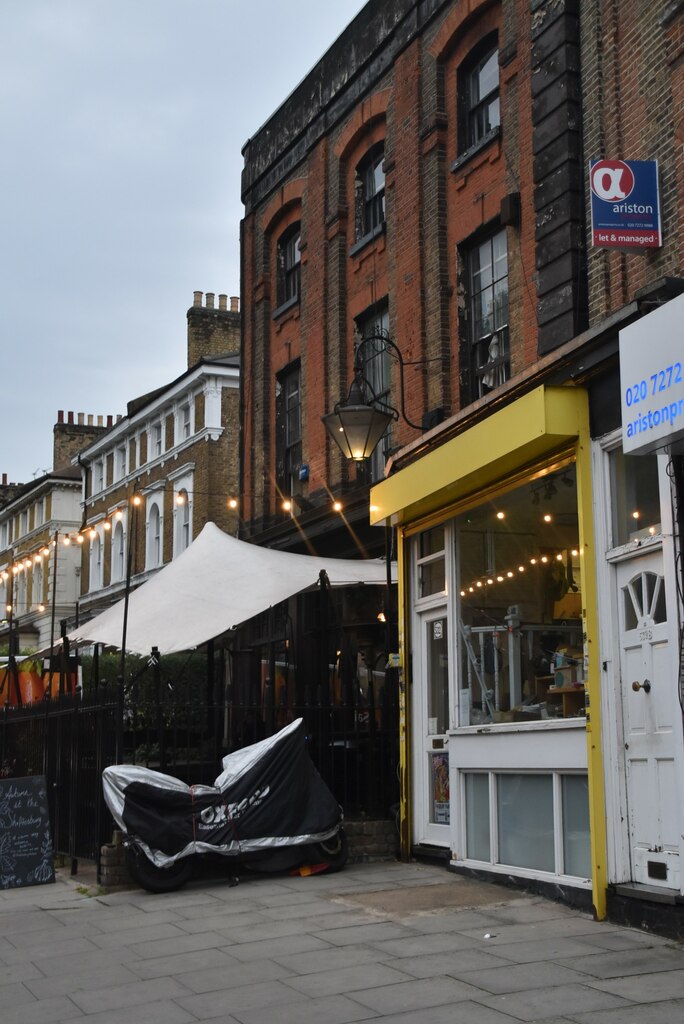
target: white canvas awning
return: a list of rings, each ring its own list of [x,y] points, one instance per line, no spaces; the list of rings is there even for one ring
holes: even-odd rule
[[[146,655],[154,645],[164,654],[191,649],[233,628],[259,613],[297,593],[318,584],[320,570],[325,570],[331,585],[354,584],[383,584],[387,581],[385,561],[325,558],[279,551],[246,543],[223,532],[214,523],[208,523],[187,550],[129,596],[126,642],[126,650]],[[125,600],[120,601],[69,634],[71,644],[100,644],[121,648]]]

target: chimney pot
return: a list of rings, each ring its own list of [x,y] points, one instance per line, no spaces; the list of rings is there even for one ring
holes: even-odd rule
[[[223,311],[227,310],[227,294],[219,294],[218,299],[218,308]]]
[[[70,410],[67,414],[68,420],[68,424],[73,426],[74,422],[74,412]]]
[[[116,423],[119,423],[123,417],[122,416],[121,414],[117,414],[116,419]]]
[[[239,312],[239,297],[235,296],[231,296],[230,301],[230,312]]]
[[[214,309],[214,297],[215,297],[213,292],[206,292],[206,309]]]
[[[83,412],[78,412],[77,416],[78,424],[79,425],[84,425],[84,423],[85,417]]]
[[[57,417],[57,423],[60,424],[64,423],[64,411],[62,410],[58,410]]]
[[[97,419],[97,424],[98,428],[103,426],[103,416],[98,414]]]
[[[4,473],[2,475],[2,486],[7,486],[7,475],[8,474]]]
[[[87,425],[89,426],[93,426],[93,422],[94,422],[93,418],[93,414],[88,414],[87,419]]]
[[[113,417],[110,413],[107,417],[106,424],[108,428],[112,427],[113,423]]]
[[[193,294],[194,298],[193,299],[193,307],[201,307],[202,305],[203,291],[194,291]]]

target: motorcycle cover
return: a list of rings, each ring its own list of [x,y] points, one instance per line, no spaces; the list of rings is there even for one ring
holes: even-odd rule
[[[123,832],[136,842],[155,865],[165,867],[183,857],[198,853],[211,853],[234,856],[271,850],[276,848],[322,842],[336,834],[342,824],[342,810],[317,771],[306,749],[304,723],[300,718],[273,736],[227,755],[222,762],[223,770],[212,786],[189,786],[177,778],[136,765],[107,766],[103,773],[104,798],[114,819]]]

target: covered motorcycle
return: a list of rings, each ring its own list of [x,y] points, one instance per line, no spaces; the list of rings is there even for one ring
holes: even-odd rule
[[[312,763],[307,749],[303,719],[298,719],[271,737],[227,755],[222,762],[223,770],[212,786],[190,786],[174,777],[135,765],[112,765],[103,771],[103,794],[112,816],[125,835],[128,867],[136,882],[151,891],[169,891],[185,883],[191,875],[193,854],[220,854],[261,870],[281,870],[307,864],[334,870],[343,867],[347,856],[342,810]]]

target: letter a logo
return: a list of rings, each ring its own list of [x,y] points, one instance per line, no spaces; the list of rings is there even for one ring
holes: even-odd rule
[[[590,174],[591,191],[600,199],[607,202],[620,202],[626,199],[632,192],[635,184],[634,174],[628,164],[622,161],[600,160],[591,167]]]

